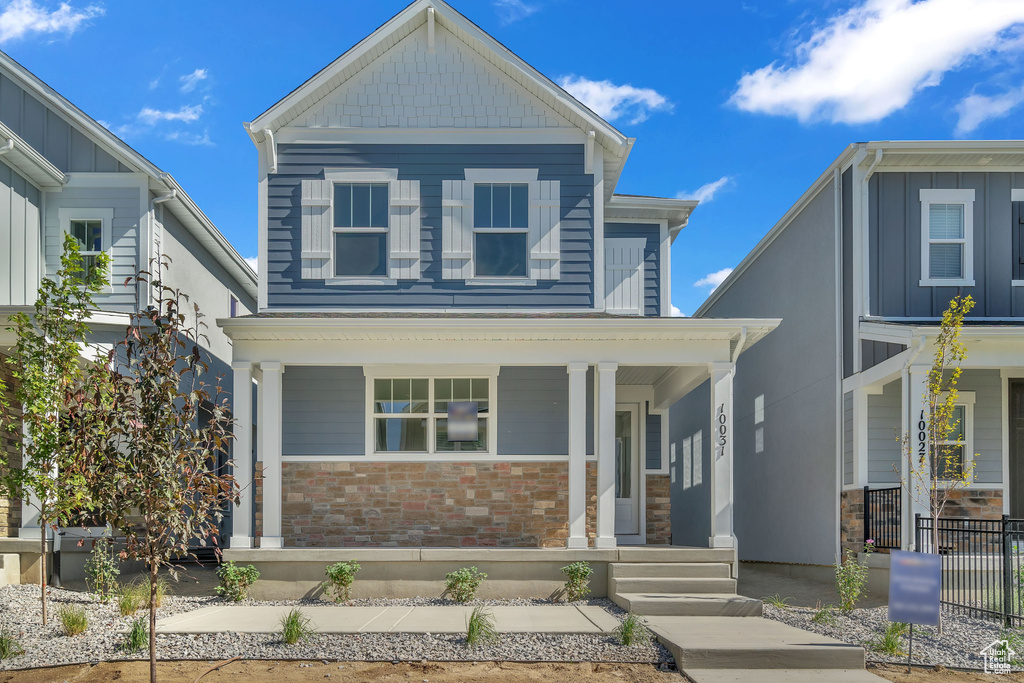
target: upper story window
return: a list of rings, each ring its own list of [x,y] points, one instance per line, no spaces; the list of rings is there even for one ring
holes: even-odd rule
[[[386,277],[388,273],[388,239],[389,217],[388,183],[336,183],[333,189],[333,257],[335,277]]]
[[[475,276],[482,277],[526,278],[528,274],[529,186],[525,183],[475,183],[474,188],[474,253]]]
[[[921,286],[973,286],[973,212],[974,190],[927,190],[921,190],[922,226]]]
[[[112,209],[85,209],[59,208],[58,213],[58,221],[63,231],[73,237],[77,243],[82,260],[82,276],[87,277],[95,270],[98,256],[103,253],[110,254],[112,245],[111,232],[114,213]]]

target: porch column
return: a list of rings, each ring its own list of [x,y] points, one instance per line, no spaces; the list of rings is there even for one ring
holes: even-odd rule
[[[924,517],[930,516],[928,480],[930,476],[931,460],[928,437],[928,409],[925,399],[927,388],[927,381],[930,365],[911,365],[908,374],[908,387],[904,395],[904,409],[907,416],[907,432],[909,436],[910,453],[903,455],[906,486],[905,498],[908,504],[904,507],[906,511],[907,546],[919,550],[916,546],[914,518],[917,513]]]
[[[710,364],[711,378],[711,428],[713,443],[713,460],[711,470],[711,535],[708,547],[719,548],[734,548],[736,544],[733,528],[733,434],[732,428],[734,362],[718,362]]]
[[[615,527],[615,424],[616,391],[615,378],[618,363],[610,362],[597,363],[595,395],[597,399],[597,409],[595,413],[597,424],[597,438],[596,442],[597,464],[597,513],[596,528],[597,536],[595,544],[597,548],[616,548]]]
[[[281,535],[282,489],[282,469],[281,460],[282,438],[282,379],[283,367],[280,362],[261,362],[262,380],[259,393],[262,413],[261,459],[264,467],[263,488],[263,533],[260,544],[261,548],[283,548]]]
[[[234,476],[240,490],[240,499],[232,517],[232,535],[230,541],[230,548],[251,548],[253,544],[252,524],[254,489],[253,485],[252,436],[252,364],[248,362],[232,362],[233,376],[232,412],[234,421],[232,454]]]
[[[588,548],[588,541],[586,535],[586,446],[587,439],[586,426],[586,376],[589,365],[585,362],[570,362],[567,367],[569,382],[568,418],[569,422],[568,465],[568,487],[569,533],[566,546],[571,549]]]

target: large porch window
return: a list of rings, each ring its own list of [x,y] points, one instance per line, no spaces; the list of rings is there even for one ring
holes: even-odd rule
[[[493,417],[491,391],[494,384],[488,377],[410,378],[374,378],[372,410],[374,453],[451,453],[462,452],[487,453]]]

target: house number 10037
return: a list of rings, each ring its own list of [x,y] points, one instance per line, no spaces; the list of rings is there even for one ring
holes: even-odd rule
[[[716,443],[716,459],[723,457],[728,438],[728,433],[727,416],[725,410],[724,402],[718,406],[716,411],[715,430],[717,434]]]

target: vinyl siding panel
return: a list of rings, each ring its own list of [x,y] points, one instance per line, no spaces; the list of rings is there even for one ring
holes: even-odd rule
[[[902,445],[900,441],[902,398],[901,381],[895,381],[883,386],[883,394],[872,394],[867,396],[868,406],[868,483],[872,485],[879,484],[898,484],[900,480],[899,472],[901,460]]]
[[[974,479],[977,484],[1002,483],[1002,398],[1000,374],[998,370],[968,370],[963,371],[957,386],[960,392],[975,391],[974,420]]]
[[[891,317],[939,317],[959,290],[955,287],[921,287],[921,189],[974,189],[974,278],[976,286],[963,288],[963,293],[971,295],[977,303],[971,315],[975,317],[1007,317],[1024,315],[1024,298],[1010,285],[1013,278],[1012,219],[1011,188],[1024,188],[1024,173],[981,173],[877,172],[870,179],[869,242],[871,304],[872,315]]]
[[[661,316],[660,303],[661,270],[660,257],[660,226],[651,224],[606,223],[604,234],[606,238],[630,238],[643,237],[646,241],[644,252],[644,316]]]
[[[646,417],[646,468],[649,470],[656,470],[660,469],[662,464],[661,439],[662,417],[659,415],[648,413]]]
[[[843,377],[850,377],[854,372],[854,340],[855,330],[852,318],[853,306],[853,220],[852,213],[853,203],[852,194],[853,180],[851,167],[841,175],[841,261],[842,283],[841,295],[842,309],[841,313],[843,369]]]
[[[40,281],[41,251],[40,216],[41,196],[39,190],[8,166],[0,162],[0,305],[26,306],[34,303]]]
[[[498,378],[497,435],[498,455],[568,455],[568,374],[565,367],[502,367]]]
[[[282,455],[363,455],[365,450],[365,381],[362,368],[333,366],[319,367],[287,366],[282,376]]]
[[[866,339],[861,339],[862,352],[861,365],[862,372],[904,351],[906,347],[900,344],[881,342]]]
[[[280,144],[278,173],[268,179],[268,295],[270,308],[321,308],[340,307],[373,308],[406,307],[580,308],[593,306],[593,177],[583,173],[583,145],[380,145]],[[422,229],[421,236],[421,275],[419,281],[403,281],[391,286],[338,286],[301,278],[300,241],[301,220],[300,189],[302,179],[321,177],[324,168],[397,168],[400,179],[420,181]],[[465,168],[539,168],[539,180],[559,180],[561,195],[561,259],[559,280],[539,281],[535,287],[468,286],[462,281],[441,279],[441,190],[442,180],[463,179]]]
[[[843,417],[842,450],[843,484],[844,486],[853,484],[854,472],[854,463],[853,440],[854,422],[853,395],[851,391],[843,395]]]

